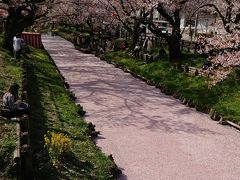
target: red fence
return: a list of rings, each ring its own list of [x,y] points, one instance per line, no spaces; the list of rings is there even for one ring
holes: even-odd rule
[[[28,45],[30,45],[36,48],[41,48],[42,46],[41,38],[41,34],[40,33],[28,32],[23,32],[21,36],[24,40],[24,42]]]

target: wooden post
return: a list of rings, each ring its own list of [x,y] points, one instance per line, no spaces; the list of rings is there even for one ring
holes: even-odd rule
[[[16,147],[14,151],[13,159],[14,165],[13,165],[16,171],[17,175],[17,179],[20,180],[21,180],[21,175],[22,177],[21,170],[21,153],[20,146],[21,146],[20,142],[20,138],[21,130],[20,125],[18,122],[16,126],[17,139],[16,143]]]
[[[194,45],[195,43],[194,48],[194,52],[196,55],[197,51],[197,47],[198,45],[195,41]]]
[[[29,133],[27,132],[21,132],[21,143],[24,144],[29,144],[30,146],[30,142]]]
[[[184,46],[184,40],[182,40],[181,47],[181,52],[183,50]]]
[[[21,131],[26,132],[30,131],[29,130],[29,117],[27,115],[23,116],[20,120],[21,126]]]
[[[22,159],[21,157],[22,163],[22,178],[25,179],[32,179],[32,154],[31,147],[29,145],[25,144],[21,146],[21,153]]]

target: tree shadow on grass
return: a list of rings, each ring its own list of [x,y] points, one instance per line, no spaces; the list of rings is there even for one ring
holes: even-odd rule
[[[41,104],[43,96],[39,88],[40,84],[39,83],[39,79],[36,75],[37,72],[32,63],[34,63],[27,60],[25,62],[25,67],[27,70],[27,78],[28,82],[27,86],[28,96],[28,101],[31,107],[30,110],[30,123],[31,143],[33,155],[32,160],[33,158],[32,164],[33,162],[33,178],[36,179],[57,179],[56,169],[52,168],[51,169],[51,165],[49,162],[49,157],[45,149],[44,148],[44,134],[46,134],[47,128],[47,115],[45,114],[43,105]]]
[[[13,169],[12,155],[16,146],[16,122],[0,117],[0,180],[1,178],[5,179],[4,178],[14,179],[15,176],[16,178],[16,172],[14,168]]]
[[[58,107],[54,99],[54,94],[53,90],[50,86],[60,86],[60,81],[58,79],[50,81],[45,81],[48,80],[52,77],[55,78],[49,73],[45,74],[45,72],[39,67],[34,66],[34,62],[27,60],[26,62],[26,66],[28,70],[27,76],[28,82],[28,101],[31,106],[31,113],[30,111],[31,119],[30,123],[31,131],[31,142],[33,154],[33,179],[75,179],[73,178],[80,179],[84,178],[91,179],[96,179],[93,174],[94,169],[94,165],[89,162],[81,161],[78,158],[74,153],[70,152],[66,154],[58,168],[53,167],[49,157],[48,153],[44,147],[44,136],[48,130],[53,131],[71,136],[71,134],[65,130],[59,127],[51,126],[51,121],[50,123],[47,114],[45,106],[44,108],[45,91],[40,90],[43,89],[52,95],[49,100],[53,103],[52,111],[56,111],[56,118],[60,121],[64,119],[58,111]],[[49,102],[45,103],[48,104]]]
[[[75,172],[74,173],[75,176],[77,173],[78,177],[76,177],[81,179],[81,177],[84,178],[82,177],[89,179],[96,179],[92,173],[94,169],[94,165],[90,162],[81,160],[80,162],[79,158],[72,152],[66,152],[62,161],[62,163],[64,167],[63,171],[67,171],[68,172],[63,174],[67,174],[72,178],[73,178],[71,172]]]

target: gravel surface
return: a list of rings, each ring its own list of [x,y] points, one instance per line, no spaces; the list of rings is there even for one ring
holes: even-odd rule
[[[198,112],[194,109],[185,106],[179,101],[170,96],[163,95],[160,90],[139,80],[92,55],[88,54],[84,54],[74,49],[73,45],[65,40],[57,36],[48,36],[44,35],[42,38],[44,46],[55,62],[62,74],[66,79],[77,98],[77,103],[81,104],[87,112],[85,119],[89,122],[93,122],[101,133],[97,140],[97,144],[107,155],[112,154],[117,165],[122,169],[123,173],[118,179],[122,180],[126,179],[133,180],[240,180],[240,133],[236,130],[228,126],[223,126],[210,119],[208,115]]]

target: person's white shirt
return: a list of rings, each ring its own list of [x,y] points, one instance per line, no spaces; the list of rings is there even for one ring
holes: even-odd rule
[[[23,41],[23,39],[21,38],[17,38],[19,37],[14,36],[13,41],[13,45],[14,51],[19,51],[21,48]]]

